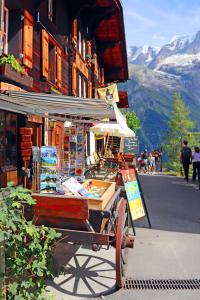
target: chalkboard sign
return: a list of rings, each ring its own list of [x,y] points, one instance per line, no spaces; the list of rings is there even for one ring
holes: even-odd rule
[[[139,144],[138,137],[133,137],[131,138],[125,138],[124,143],[124,153],[129,153],[138,154],[139,152]]]

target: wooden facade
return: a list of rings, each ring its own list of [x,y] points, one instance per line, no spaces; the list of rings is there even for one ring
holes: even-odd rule
[[[3,28],[1,37],[2,41],[2,54],[8,55],[13,54],[26,69],[28,76],[33,79],[32,84],[23,85],[23,83],[11,78],[6,78],[1,74],[0,80],[11,83],[28,91],[41,92],[49,92],[57,90],[64,94],[84,97],[93,96],[92,89],[105,83],[116,81],[124,81],[128,79],[126,49],[124,31],[122,6],[120,1],[100,0],[93,1],[89,0],[84,1],[44,0],[31,0],[27,1],[7,0],[1,0],[4,6],[4,15],[1,26]]]
[[[93,99],[96,95],[95,89],[107,83],[115,81],[126,81],[128,78],[128,73],[123,15],[122,5],[120,0],[27,0],[0,0],[0,55],[7,57],[13,55],[24,70],[24,74],[17,72],[8,64],[0,65],[0,91],[11,90],[47,93],[57,93],[72,96]],[[34,129],[33,144],[40,146],[44,138],[42,138],[44,125],[44,120],[36,121],[34,117],[17,116],[17,126],[30,126]],[[53,136],[54,144],[59,144],[59,141],[55,142],[56,136],[60,135],[61,127],[59,123],[56,126],[57,134],[54,129]],[[15,142],[19,145],[19,140]]]

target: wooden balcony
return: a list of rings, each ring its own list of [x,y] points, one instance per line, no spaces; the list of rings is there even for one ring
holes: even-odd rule
[[[4,64],[6,65],[0,65],[0,81],[8,82],[8,83],[19,86],[20,87],[25,89],[26,88],[31,89],[33,86],[33,78],[26,74],[23,74],[14,70],[9,64]]]

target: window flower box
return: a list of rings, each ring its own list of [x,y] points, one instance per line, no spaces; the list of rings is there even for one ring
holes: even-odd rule
[[[26,87],[32,88],[33,86],[33,78],[31,77],[27,74],[23,74],[14,70],[11,66],[12,65],[6,64],[1,64],[0,67],[0,77],[13,84],[17,84],[21,86]]]

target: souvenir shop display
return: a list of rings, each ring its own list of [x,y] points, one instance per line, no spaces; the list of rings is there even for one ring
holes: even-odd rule
[[[58,162],[58,157],[57,148],[55,147],[51,147],[43,146],[45,147],[41,147],[40,156],[40,162],[41,160],[40,169],[40,193],[56,193],[56,189],[59,181]]]
[[[84,126],[71,126],[73,127],[69,127],[65,128],[64,133],[64,145],[63,164],[62,169],[64,174],[65,174],[70,177],[83,177],[84,173],[85,161],[85,135]]]

